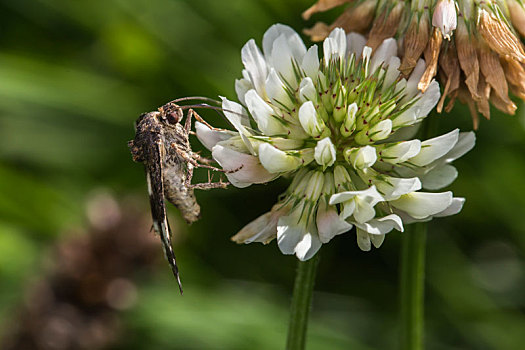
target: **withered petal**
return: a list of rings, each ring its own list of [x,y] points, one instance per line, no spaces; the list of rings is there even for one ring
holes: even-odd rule
[[[443,39],[443,36],[438,28],[434,28],[430,41],[425,51],[425,55],[426,67],[425,71],[422,76],[418,85],[418,89],[425,92],[437,72],[437,67],[440,50]]]
[[[330,33],[331,29],[326,23],[321,22],[317,22],[312,28],[307,28],[303,29],[303,33],[307,35],[311,38],[311,40],[315,42],[324,40]]]
[[[479,100],[481,96],[478,96],[478,84],[480,69],[476,49],[476,38],[468,32],[467,26],[464,20],[460,20],[456,32],[456,44],[458,57],[461,68],[466,77],[465,82],[474,100]]]
[[[318,0],[316,3],[302,13],[302,17],[306,20],[308,20],[313,14],[329,10],[345,3],[353,1],[354,0]]]
[[[489,47],[500,55],[508,55],[525,64],[525,53],[519,40],[510,29],[504,21],[487,12],[488,11],[482,9],[479,13],[479,17],[478,30]]]
[[[513,104],[508,95],[508,88],[507,81],[505,77],[505,73],[500,63],[498,55],[490,50],[488,47],[480,49],[480,65],[481,71],[486,81],[491,87],[493,90],[491,94],[492,95],[496,94],[501,102],[502,103],[510,106],[504,110],[513,110],[510,108]]]
[[[403,1],[386,2],[385,7],[390,7],[381,9],[379,17],[376,18],[370,31],[367,46],[371,47],[374,50],[387,38],[394,36],[398,28],[405,5]]]
[[[418,60],[419,59],[428,43],[430,30],[430,23],[428,11],[426,11],[420,16],[414,13],[409,26],[405,34],[403,42],[404,56],[403,56],[399,70],[405,77],[408,77],[416,65]]]

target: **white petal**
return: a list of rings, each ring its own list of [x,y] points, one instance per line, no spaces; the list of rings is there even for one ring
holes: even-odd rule
[[[404,211],[415,219],[424,219],[443,211],[452,204],[452,192],[434,193],[418,192],[414,192],[409,194],[404,195],[398,199],[388,203],[394,207]]]
[[[277,221],[272,222],[272,212],[267,212],[251,222],[245,226],[234,236],[231,239],[237,243],[242,243],[249,244],[247,243],[257,242],[266,243],[276,237],[277,229]]]
[[[369,62],[373,51],[371,47],[367,46],[366,45],[363,49],[362,54],[362,60],[364,64],[368,71],[369,66]]]
[[[384,140],[385,139],[391,134],[393,125],[392,120],[388,119],[385,119],[376,124],[368,130],[368,135],[367,135],[369,139],[376,141]]]
[[[299,87],[299,98],[303,103],[309,101],[307,100],[313,101],[317,101],[317,92],[312,80],[310,77],[306,77],[302,79],[302,80]]]
[[[280,217],[287,214],[289,210],[289,206],[284,206],[279,203],[272,207],[272,210],[260,216],[241,229],[236,235],[231,238],[235,243],[244,243],[246,244],[254,242],[260,242],[266,244],[277,236],[277,222]]]
[[[447,186],[451,184],[458,176],[458,172],[456,168],[450,165],[443,165],[433,169],[429,172],[422,176],[423,189],[432,190],[437,190]]]
[[[440,89],[439,84],[434,79],[430,84],[426,91],[422,94],[421,98],[413,105],[416,109],[416,116],[419,121],[426,117],[436,105],[440,98]]]
[[[459,213],[462,209],[465,202],[465,198],[459,197],[454,197],[451,204],[444,210],[434,215],[434,217],[442,217],[454,215]]]
[[[251,39],[242,47],[241,54],[242,62],[247,71],[251,81],[253,85],[257,92],[264,96],[265,96],[265,88],[264,86],[268,71],[266,62],[262,54],[253,39]]]
[[[330,241],[335,236],[349,231],[353,226],[349,223],[344,220],[339,216],[335,207],[328,205],[326,199],[321,199],[317,213],[316,220],[319,237],[322,243],[326,243]]]
[[[260,131],[265,135],[272,136],[272,135],[285,134],[286,130],[282,123],[274,116],[274,111],[260,96],[255,90],[251,90],[246,93],[245,98],[247,107],[257,124]]]
[[[356,223],[357,227],[373,235],[383,235],[390,232],[393,228],[403,233],[404,230],[403,223],[400,217],[394,214],[391,214],[380,218],[376,218],[362,224]]]
[[[225,111],[224,110],[224,114],[228,121],[233,125],[235,129],[241,133],[250,134],[246,131],[246,127],[250,127],[250,123],[248,114],[244,107],[237,102],[231,101],[224,97],[220,96],[222,103],[222,107]]]
[[[292,54],[292,56],[298,64],[302,63],[303,60],[305,55],[306,55],[307,51],[306,47],[300,36],[295,32],[292,34],[287,36],[288,42],[288,44],[291,50]]]
[[[417,122],[418,108],[414,106],[412,106],[397,116],[393,120],[393,129],[403,127],[401,130],[408,129],[405,127],[413,125]]]
[[[356,203],[356,207],[354,212],[353,215],[354,218],[357,223],[364,223],[374,218],[376,213],[374,207],[375,203],[373,204],[372,204],[365,200],[363,200],[358,197],[355,201]]]
[[[398,69],[400,65],[400,59],[395,56],[390,58],[388,62],[388,66],[386,71],[385,78],[384,83],[383,81],[382,93],[385,93],[387,89],[388,89],[394,84],[398,77],[399,77],[400,73]]]
[[[289,215],[281,216],[278,221],[277,228],[277,241],[280,249],[283,254],[294,254],[297,246],[302,239],[307,230],[304,225],[305,223],[304,218],[302,218],[303,206],[301,205],[291,211]]]
[[[445,159],[447,163],[451,162],[467,153],[469,151],[474,147],[476,139],[474,132],[459,132],[459,138],[457,142],[454,146],[451,151],[446,154]]]
[[[308,260],[314,256],[320,248],[322,244],[318,236],[315,232],[310,232],[305,233],[302,238],[297,244],[295,248],[295,253],[298,259],[302,261]]]
[[[358,196],[362,199],[374,205],[383,200],[383,198],[377,190],[375,186],[371,186],[371,187],[365,190],[357,191],[347,191],[335,194],[330,197],[329,204],[333,205],[347,201],[354,198],[354,197]]]
[[[343,60],[346,56],[346,36],[344,30],[340,28],[335,28],[330,34],[323,42],[323,50],[325,62],[327,65],[332,60],[338,59]]]
[[[258,150],[259,154],[259,158],[261,163],[264,167],[267,170],[271,173],[278,173],[292,171],[296,169],[302,165],[302,160],[298,157],[293,156],[289,155],[283,151],[279,150],[273,146],[267,143],[264,143],[260,145]]]
[[[386,142],[396,142],[413,139],[416,135],[419,130],[421,123],[417,123],[415,124],[410,126],[404,127],[399,129],[389,136],[390,137],[384,141]],[[397,122],[393,121],[393,125],[395,126]]]
[[[320,61],[318,55],[318,49],[317,45],[314,45],[309,48],[302,61],[301,66],[305,73],[307,77],[309,77],[312,79],[317,79],[319,68]]]
[[[345,220],[355,213],[356,205],[356,201],[353,199],[351,199],[351,200],[343,202],[342,205],[342,210],[340,214],[341,219]]]
[[[248,115],[246,111],[243,106],[235,102],[229,100],[222,96],[220,96],[222,103],[222,107],[224,115],[227,119],[240,134],[250,153],[255,154],[253,147],[248,139],[251,134],[248,130],[250,123]]]
[[[297,224],[294,220],[290,219],[290,216],[284,216],[279,219],[277,230],[277,238],[278,246],[282,253],[288,255],[294,254],[297,245],[301,240],[303,236],[304,232]]]
[[[233,172],[225,174],[230,182],[235,186],[241,188],[246,187],[254,183],[265,183],[274,179],[277,176],[268,172],[261,164],[258,158],[251,155],[238,152],[218,144],[212,149],[212,156],[221,166],[224,170]]]
[[[388,146],[381,150],[380,157],[383,161],[388,163],[395,164],[403,162],[410,158],[414,157],[420,152],[421,148],[421,140],[415,140],[400,142],[392,146],[388,145]]]
[[[325,126],[324,122],[319,116],[312,101],[307,101],[300,106],[298,113],[299,121],[301,125],[305,132],[311,136],[316,137],[320,136],[324,130]]]
[[[266,91],[268,96],[272,101],[274,105],[279,106],[283,106],[291,110],[293,107],[293,103],[290,98],[290,97],[286,91],[284,85],[274,69],[270,67],[270,72],[266,81]]]
[[[418,87],[417,87],[420,80],[426,68],[425,60],[419,59],[406,84],[406,95],[401,102],[407,102],[419,93]]]
[[[348,153],[345,152],[345,158],[347,158],[352,166],[356,169],[364,169],[373,166],[377,159],[376,149],[371,146],[363,146],[365,147],[354,148],[350,149]]]
[[[363,49],[366,43],[366,39],[363,35],[353,32],[349,33],[346,37],[347,43],[347,50],[349,55],[353,54],[357,61],[360,57],[361,57]]]
[[[357,241],[358,247],[363,251],[370,251],[371,249],[371,242],[369,236],[370,235],[366,232],[358,228],[356,229]]]
[[[369,233],[369,237],[371,241],[375,248],[379,248],[383,243],[385,238],[385,235],[370,235]]]
[[[235,90],[238,98],[241,103],[241,104],[246,105],[244,97],[247,91],[254,88],[250,80],[244,79],[239,79],[235,80]]]
[[[196,121],[195,126],[196,134],[199,141],[210,151],[218,142],[223,141],[229,139],[236,134],[232,132],[224,130],[214,130],[205,125],[200,122]]]
[[[373,74],[380,65],[389,62],[392,57],[397,56],[397,44],[396,40],[392,38],[389,38],[384,40],[381,44],[375,51],[371,60],[370,65],[370,74]]]
[[[418,177],[410,178],[398,178],[387,176],[383,176],[383,181],[378,181],[374,182],[378,189],[381,194],[382,192],[384,199],[388,201],[397,199],[401,196],[412,192],[420,190],[422,186],[421,182]]]
[[[264,33],[262,45],[264,54],[266,58],[270,57],[273,45],[273,43],[279,36],[283,34],[287,37],[297,34],[292,28],[286,25],[280,24],[274,24]]]
[[[297,87],[298,83],[296,79],[293,63],[294,57],[290,46],[287,37],[282,33],[274,42],[270,61],[273,66],[282,79],[284,83],[289,85],[293,88]]]
[[[317,163],[325,168],[333,165],[336,159],[336,151],[335,147],[331,141],[330,137],[327,137],[317,142],[314,153],[314,157]]]
[[[408,161],[412,164],[419,166],[424,166],[441,157],[448,153],[454,146],[457,143],[459,135],[459,129],[456,129],[448,133],[428,140],[422,142],[421,147],[420,153],[416,156],[409,159]]]

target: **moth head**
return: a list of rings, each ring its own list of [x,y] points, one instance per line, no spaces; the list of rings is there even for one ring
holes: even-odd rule
[[[160,119],[166,124],[174,125],[179,123],[183,117],[183,112],[181,108],[177,105],[173,103],[169,103],[159,108],[160,114]]]

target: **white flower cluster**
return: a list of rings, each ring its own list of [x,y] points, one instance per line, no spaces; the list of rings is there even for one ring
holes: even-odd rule
[[[459,213],[464,202],[464,198],[454,198],[451,192],[434,193],[422,192],[422,188],[434,190],[447,186],[457,177],[457,171],[450,163],[471,149],[475,141],[473,133],[461,133],[457,130],[426,141],[411,139],[417,130],[417,124],[424,119],[436,104],[440,96],[438,83],[434,81],[424,94],[416,89],[425,68],[425,62],[420,60],[408,80],[400,76],[396,40],[387,38],[374,52],[366,46],[364,37],[354,33],[347,34],[341,29],[335,29],[323,43],[323,59],[319,59],[316,44],[307,49],[299,35],[288,26],[276,24],[264,33],[262,53],[252,39],[242,48],[243,78],[236,81],[236,90],[241,104],[222,98],[223,113],[237,131],[212,129],[200,123],[196,123],[197,137],[212,153],[213,158],[226,170],[228,179],[234,186],[245,187],[255,183],[266,183],[284,174],[294,177],[289,188],[272,209],[243,228],[233,239],[238,242],[268,242],[276,237],[280,250],[285,254],[294,254],[301,260],[307,260],[335,236],[356,228],[358,246],[365,251],[382,244],[385,234],[394,229],[403,231],[403,224]]]

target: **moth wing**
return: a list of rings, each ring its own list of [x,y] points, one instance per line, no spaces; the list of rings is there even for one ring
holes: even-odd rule
[[[183,293],[181,282],[174,252],[171,243],[171,230],[167,218],[164,196],[164,188],[162,171],[163,169],[163,160],[165,156],[165,149],[160,135],[153,134],[151,142],[148,142],[147,152],[146,173],[147,183],[154,229],[161,239],[167,261],[171,267],[173,273],[177,280],[181,294]]]

